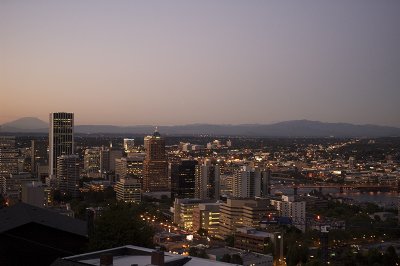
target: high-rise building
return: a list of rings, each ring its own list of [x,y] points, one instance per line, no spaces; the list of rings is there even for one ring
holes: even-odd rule
[[[194,198],[195,190],[195,170],[198,163],[196,160],[183,160],[178,164],[171,164],[171,193],[173,198]]]
[[[125,153],[129,153],[128,154],[131,152],[134,152],[135,148],[135,143],[134,139],[126,138],[124,138],[123,141],[123,145]]]
[[[220,196],[220,169],[218,165],[213,165],[208,161],[203,164],[196,166],[195,179],[195,197],[201,199],[213,199],[218,200]]]
[[[165,143],[165,139],[161,136],[157,130],[155,130],[154,134],[145,138],[146,157],[144,161],[143,170],[143,187],[144,191],[168,191],[170,188],[168,176],[168,164],[166,158]]]
[[[109,174],[115,173],[116,167],[116,159],[119,159],[123,157],[123,150],[119,149],[115,149],[110,146],[111,147],[102,147],[100,151],[100,170],[102,177],[106,177]]]
[[[258,168],[253,168],[248,166],[244,166],[235,172],[232,184],[232,193],[233,197],[248,198],[259,197],[266,196],[268,194],[270,171],[263,171]]]
[[[80,169],[80,160],[78,155],[60,155],[57,160],[57,180],[56,184],[59,189],[61,193],[67,194],[74,198],[79,196],[79,191]]]
[[[117,200],[125,202],[134,202],[139,203],[141,200],[141,185],[139,180],[131,178],[123,178],[116,182],[115,188]]]
[[[11,174],[15,174],[18,173],[18,151],[15,146],[15,137],[13,136],[0,136],[0,177],[9,178]]]
[[[115,168],[115,172],[116,180],[118,180],[124,178],[134,178],[138,179],[142,184],[143,178],[143,169],[144,155],[143,155],[139,153],[135,156],[124,157],[117,159],[116,158],[115,164],[116,164]]]
[[[57,112],[59,113],[50,113],[49,124],[49,179],[53,180],[56,175],[57,167],[57,158],[62,155],[72,155],[74,152],[74,113]]]
[[[86,149],[84,155],[84,168],[86,175],[90,178],[97,178],[101,177],[100,166],[100,148],[89,148],[91,149]]]

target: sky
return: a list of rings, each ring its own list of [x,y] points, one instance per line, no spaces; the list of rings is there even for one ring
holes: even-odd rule
[[[152,125],[174,125],[198,123],[226,124],[258,123],[263,124],[289,120],[306,119],[327,122],[338,122],[400,126],[400,0],[368,0],[238,1],[234,0],[202,1],[183,0],[179,1],[105,1],[101,0],[39,1],[0,0],[0,124],[28,116],[37,117],[47,122],[49,112],[75,112],[75,124]]]

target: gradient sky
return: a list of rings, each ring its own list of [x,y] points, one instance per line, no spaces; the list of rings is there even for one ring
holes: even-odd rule
[[[266,123],[298,119],[400,126],[400,1],[395,0],[275,1],[204,1],[103,1],[99,0],[73,1],[36,1],[0,0],[0,124],[25,116],[34,116],[48,121],[48,113],[60,111],[75,112],[76,124],[103,124],[126,125],[149,124],[167,125],[197,123]]]

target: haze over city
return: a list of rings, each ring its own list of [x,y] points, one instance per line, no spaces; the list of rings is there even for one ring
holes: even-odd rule
[[[30,115],[48,121],[49,112],[75,112],[76,124],[138,125],[143,124],[168,125],[200,123],[233,124],[250,123],[267,123],[298,119],[306,119],[330,122],[400,126],[398,101],[400,97],[400,28],[400,1],[339,1],[323,2],[315,0],[297,2],[265,1],[156,1],[0,1],[0,88],[2,102],[0,106],[0,124]]]

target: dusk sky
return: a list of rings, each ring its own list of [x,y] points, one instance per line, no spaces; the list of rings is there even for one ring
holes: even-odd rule
[[[0,0],[0,124],[30,115],[48,121],[48,113],[62,111],[75,113],[76,124],[151,125],[170,125],[200,123],[227,124],[254,123],[267,123],[298,119],[400,126],[400,0],[276,1],[186,1],[36,1]]]

